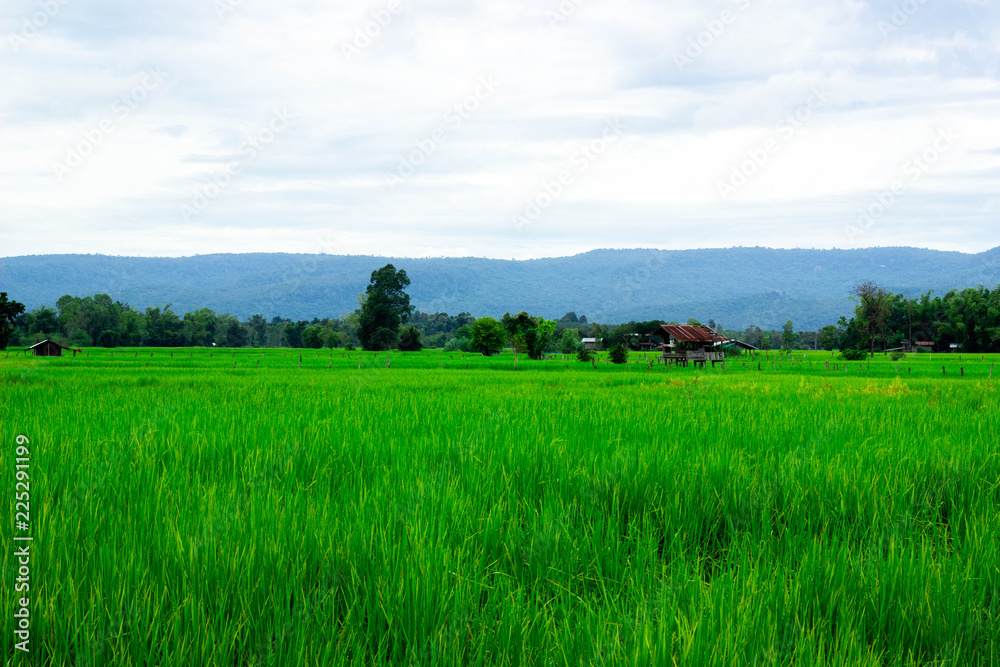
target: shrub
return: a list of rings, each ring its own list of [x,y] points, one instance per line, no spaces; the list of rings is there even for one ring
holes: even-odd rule
[[[340,347],[341,339],[339,332],[328,329],[324,330],[322,337],[323,346],[331,349]]]
[[[843,349],[840,354],[840,358],[847,361],[861,361],[867,359],[869,356],[869,351],[861,349]]]
[[[581,346],[576,355],[577,359],[582,362],[589,362],[593,360],[594,356],[594,352],[586,347]]]
[[[628,350],[620,343],[613,346],[609,352],[609,359],[616,364],[623,364],[627,363],[628,355]]]
[[[352,342],[348,341],[344,346],[345,351],[352,351],[356,349]]]
[[[893,361],[900,361],[905,357],[905,353],[897,350],[890,353],[890,359]]]
[[[401,330],[399,341],[399,350],[404,351],[419,351],[423,349],[422,332],[416,326],[408,325]]]

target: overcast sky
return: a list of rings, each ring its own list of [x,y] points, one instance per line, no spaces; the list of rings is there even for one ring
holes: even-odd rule
[[[150,256],[272,251],[422,256],[546,257],[602,248],[638,247],[677,248],[748,246],[839,248],[904,245],[976,252],[1000,245],[1000,107],[998,3],[987,0],[907,0],[903,2],[741,0],[668,2],[573,0],[384,0],[330,3],[301,0],[175,0],[165,1],[6,0],[2,5],[4,43],[0,64],[0,256],[68,252]]]

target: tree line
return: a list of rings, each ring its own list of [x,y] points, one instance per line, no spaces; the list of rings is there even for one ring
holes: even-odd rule
[[[462,314],[416,312],[405,290],[411,284],[406,272],[389,264],[372,273],[369,286],[358,298],[358,308],[339,317],[296,321],[256,314],[244,320],[206,308],[178,314],[168,305],[137,310],[104,294],[82,297],[64,295],[53,307],[43,306],[26,313],[24,306],[0,293],[0,348],[28,346],[47,338],[72,346],[146,346],[169,347],[198,346],[242,347],[360,347],[371,350],[439,348],[491,354],[510,347],[535,359],[552,352],[573,353],[581,350],[583,338],[595,338],[599,349],[635,350],[664,343],[658,332],[661,325],[678,323],[656,320],[605,325],[570,312],[558,320],[549,320],[523,312],[498,319]],[[1000,352],[1000,287],[953,290],[942,297],[929,292],[916,298],[890,293],[871,281],[857,284],[850,293],[855,302],[855,315],[815,332],[796,332],[790,319],[781,330],[768,331],[752,325],[743,330],[726,329],[711,319],[705,324],[725,336],[738,339],[761,349],[792,349],[888,350],[918,341],[932,342],[934,351],[945,351],[956,345],[967,352]],[[690,319],[686,323],[700,325],[698,320]]]

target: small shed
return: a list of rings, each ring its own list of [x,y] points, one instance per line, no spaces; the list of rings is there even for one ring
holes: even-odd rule
[[[25,352],[32,351],[34,356],[62,356],[62,350],[71,350],[75,354],[81,349],[76,349],[62,345],[48,338],[25,349]]]
[[[922,351],[932,351],[934,346],[934,341],[914,341],[912,344],[913,348],[916,348]]]
[[[670,341],[659,347],[664,350],[663,359],[669,363],[680,363],[685,365],[689,362],[699,363],[703,364],[707,361],[719,361],[724,359],[723,346],[732,343],[732,339],[720,335],[712,329],[706,326],[696,325],[662,325],[655,333],[660,335],[664,341]]]
[[[596,350],[598,345],[599,339],[595,338],[583,338],[581,342],[583,343],[585,349],[590,350]]]

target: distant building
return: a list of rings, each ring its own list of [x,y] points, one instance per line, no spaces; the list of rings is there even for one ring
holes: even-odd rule
[[[584,344],[585,349],[590,350],[596,350],[598,345],[599,339],[595,338],[583,338],[581,342]]]
[[[62,356],[62,350],[69,350],[73,351],[74,355],[80,350],[65,346],[51,340],[46,339],[25,349],[25,351],[32,351],[34,356]]]
[[[754,346],[721,335],[709,327],[700,325],[663,325],[652,334],[659,335],[667,342],[659,346],[663,351],[663,359],[668,363],[685,365],[689,362],[700,364],[725,360],[725,348],[738,347],[748,350],[757,350]]]
[[[912,343],[912,347],[918,350],[931,352],[933,350],[934,342],[932,341],[916,341]]]

